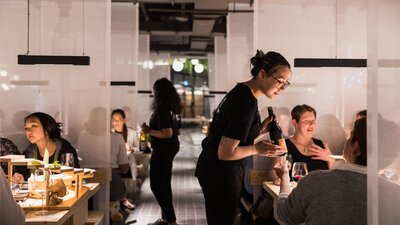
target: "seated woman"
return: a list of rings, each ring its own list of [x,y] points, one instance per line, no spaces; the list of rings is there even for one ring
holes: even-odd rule
[[[67,158],[62,156],[67,153],[73,153],[73,162],[75,169],[80,167],[77,153],[74,147],[67,141],[61,137],[61,130],[58,123],[49,115],[45,113],[40,112],[36,112],[29,115],[25,118],[25,132],[26,136],[31,143],[28,147],[23,153],[26,158],[34,158],[38,160],[42,160],[46,149],[49,153],[49,163],[53,163],[58,160],[60,164],[64,164],[66,162],[61,162],[61,158]],[[20,168],[21,173],[15,173],[13,176],[13,182],[19,183],[23,181],[28,179],[30,174],[28,169],[25,166]]]
[[[366,174],[367,158],[367,152],[366,117],[356,121],[352,131],[351,138],[346,141],[343,153],[345,162],[338,162],[334,165],[333,169],[328,171],[324,170],[315,171],[310,173],[299,181],[297,187],[291,190],[287,161],[282,164],[276,164],[274,167],[276,173],[282,179],[278,201],[277,212],[280,219],[287,224],[298,224],[305,223],[309,225],[320,224],[331,225],[329,224],[358,225],[362,225],[367,224],[367,178]]]
[[[309,172],[320,169],[330,169],[335,161],[328,156],[332,154],[327,144],[325,144],[320,140],[313,138],[314,133],[316,128],[316,110],[310,106],[304,104],[302,105],[298,105],[293,108],[291,112],[292,122],[295,128],[295,133],[292,138],[286,139],[286,143],[288,150],[288,154],[292,155],[293,162],[305,162],[307,166]]]
[[[122,135],[124,139],[126,149],[128,156],[129,163],[130,169],[130,174],[128,171],[128,175],[130,175],[135,182],[137,177],[138,176],[137,171],[137,166],[136,159],[134,155],[134,151],[138,151],[139,143],[139,138],[137,132],[133,129],[129,127],[127,127],[126,123],[126,119],[125,112],[121,109],[114,109],[111,114],[112,118],[111,118],[113,129],[112,127],[112,132],[118,133]]]
[[[5,138],[0,137],[0,156],[11,155],[21,155],[21,154],[18,150],[17,146],[10,140]],[[3,170],[6,175],[8,172],[8,167],[6,162],[1,162],[1,167]]]
[[[133,210],[136,206],[126,198],[126,194],[127,196],[125,185],[122,179],[121,175],[128,173],[129,169],[128,157],[126,153],[125,144],[123,137],[119,134],[112,132],[110,133],[111,140],[111,146],[110,161],[110,165],[112,169],[112,178],[110,182],[110,201],[115,201],[119,200],[121,204],[121,208],[123,209],[127,208],[129,210]]]

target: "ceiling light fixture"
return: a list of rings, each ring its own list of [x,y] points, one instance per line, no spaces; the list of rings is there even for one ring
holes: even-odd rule
[[[27,43],[27,53],[24,55],[18,55],[18,64],[24,65],[43,64],[61,64],[84,65],[90,65],[90,57],[85,55],[84,51],[85,47],[85,25],[84,21],[85,13],[85,9],[84,0],[82,0],[83,8],[82,12],[83,22],[82,30],[83,48],[83,53],[82,51],[83,56],[75,56],[53,55],[29,55],[30,31],[29,32],[30,24],[30,0],[28,0],[28,20]]]

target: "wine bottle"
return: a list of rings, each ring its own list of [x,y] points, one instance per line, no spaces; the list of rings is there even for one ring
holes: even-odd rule
[[[141,151],[145,151],[147,150],[147,146],[148,138],[147,134],[146,134],[142,131],[140,134],[140,139],[139,150]]]
[[[281,146],[284,150],[285,151],[287,151],[287,148],[284,137],[283,138],[282,130],[279,124],[279,122],[276,118],[276,116],[273,111],[273,109],[272,107],[268,107],[268,114],[271,119],[272,117],[272,120],[269,125],[269,130],[270,140],[272,140],[274,144],[277,144]]]

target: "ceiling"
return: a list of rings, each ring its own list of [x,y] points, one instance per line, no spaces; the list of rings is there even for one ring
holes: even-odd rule
[[[128,4],[139,4],[139,29],[141,33],[148,33],[150,36],[150,51],[159,53],[160,52],[172,53],[170,55],[191,56],[204,56],[208,53],[214,51],[214,36],[226,36],[226,17],[228,13],[248,13],[252,12],[252,8],[253,0],[112,0],[112,2],[124,2]]]

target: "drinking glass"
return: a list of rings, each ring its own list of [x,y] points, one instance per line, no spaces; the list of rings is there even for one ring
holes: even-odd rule
[[[287,163],[288,167],[289,172],[290,171],[292,167],[293,162],[292,157],[289,153],[287,156],[286,154],[286,161],[288,161],[288,165]]]
[[[74,167],[74,157],[72,153],[66,153],[61,155],[60,164],[65,166]]]
[[[39,210],[38,215],[45,215],[44,206],[44,198],[46,194],[46,174],[45,176],[46,171],[43,169],[36,169],[34,176],[34,184],[33,188],[41,195],[42,206],[40,212]],[[50,172],[49,170],[48,172]]]
[[[303,177],[308,174],[307,164],[303,162],[296,162],[293,164],[292,171],[292,176],[293,180],[297,182]]]

